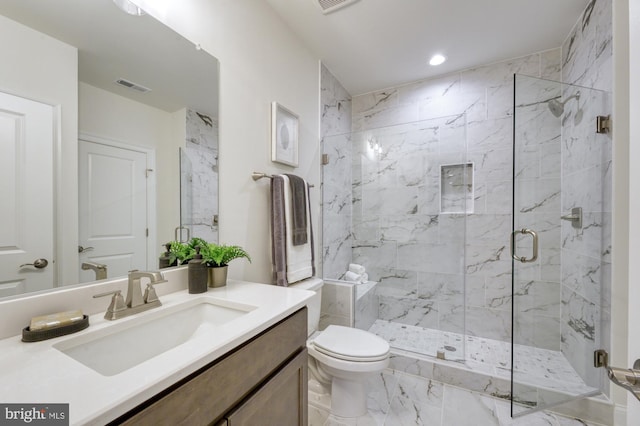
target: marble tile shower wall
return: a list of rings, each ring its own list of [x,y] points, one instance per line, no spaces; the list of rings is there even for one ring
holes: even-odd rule
[[[188,177],[191,181],[191,203],[192,221],[191,226],[192,236],[196,236],[209,241],[218,241],[218,225],[213,221],[218,212],[218,124],[217,120],[188,108],[186,116],[186,141],[185,152],[191,163],[191,173]]]
[[[562,174],[562,211],[564,215],[574,207],[583,207],[583,229],[574,229],[569,222],[563,221],[561,229],[562,239],[562,318],[561,323],[562,351],[587,384],[597,386],[601,377],[592,369],[587,355],[599,348],[610,349],[611,261],[612,189],[612,141],[610,135],[594,134],[595,115],[607,115],[611,113],[612,69],[612,0],[592,0],[587,7],[562,47],[563,53],[562,82],[599,89],[610,93],[606,94],[581,89],[581,97],[578,102],[567,103],[567,109],[562,118],[563,139],[561,144],[563,161]],[[568,88],[565,97],[579,89]]]
[[[466,315],[466,334],[509,341],[511,333],[511,264],[508,245],[511,224],[513,73],[560,80],[561,50],[555,49],[507,61],[359,96],[353,98],[353,261],[364,264],[370,272],[370,280],[379,281],[380,319],[463,333]],[[474,162],[474,206],[472,214],[441,214],[439,204],[439,182],[440,164]],[[371,153],[369,140],[380,143],[381,152]],[[466,279],[466,312],[463,288]]]
[[[323,253],[323,278],[334,279],[340,279],[347,270],[352,258],[352,214],[351,191],[352,184],[351,171],[352,160],[351,151],[351,98],[348,93],[326,67],[321,65],[321,141],[322,153],[329,155],[329,163],[323,167],[322,204],[323,225],[322,229]]]

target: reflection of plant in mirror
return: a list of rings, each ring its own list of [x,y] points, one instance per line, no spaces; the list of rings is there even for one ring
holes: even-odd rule
[[[206,262],[208,266],[216,267],[225,266],[232,260],[239,258],[245,258],[251,263],[251,259],[249,255],[244,249],[239,246],[218,245],[210,242],[202,252],[204,262]]]
[[[173,241],[168,244],[170,244],[168,254],[169,252],[169,259],[170,265],[177,261],[178,266],[191,258],[195,252],[195,249],[188,244],[176,241]]]

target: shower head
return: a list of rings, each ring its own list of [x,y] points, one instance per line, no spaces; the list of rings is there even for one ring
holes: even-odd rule
[[[552,99],[548,101],[548,107],[552,114],[556,117],[560,117],[564,112],[564,106],[569,100],[574,99],[580,100],[580,92],[578,91],[573,95],[567,98],[565,101],[561,102],[556,99]]]

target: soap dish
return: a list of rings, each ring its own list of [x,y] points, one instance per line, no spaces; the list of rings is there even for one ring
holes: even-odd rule
[[[22,342],[36,342],[58,337],[77,332],[89,327],[89,318],[87,315],[83,315],[83,319],[74,323],[42,330],[31,331],[29,325],[22,330]]]

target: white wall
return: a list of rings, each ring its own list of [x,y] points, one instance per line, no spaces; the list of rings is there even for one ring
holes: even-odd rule
[[[59,190],[65,188],[77,188],[77,78],[78,58],[77,49],[73,47],[8,19],[0,15],[0,55],[3,64],[0,68],[0,90],[12,94],[59,107],[61,115],[60,143],[59,150],[56,154],[60,160],[57,181],[58,194],[57,217],[58,230],[57,259],[64,259],[65,263],[59,263],[58,277],[59,285],[74,284],[78,282],[77,225],[78,210],[77,191]]]
[[[629,36],[629,73],[629,106],[628,115],[636,120],[628,120],[629,124],[629,218],[637,219],[629,221],[629,245],[628,258],[631,265],[628,265],[628,341],[628,357],[627,364],[630,368],[636,359],[640,359],[640,340],[637,325],[640,320],[640,315],[636,306],[637,301],[640,300],[640,284],[638,280],[638,272],[634,266],[633,261],[640,258],[640,225],[637,220],[640,211],[640,170],[632,165],[637,165],[640,160],[640,150],[638,144],[640,140],[640,124],[637,119],[640,114],[640,54],[640,5],[638,1],[629,0]],[[640,413],[640,403],[627,392],[628,411],[627,416],[627,425],[637,424]]]
[[[179,223],[179,159],[178,148],[184,145],[185,132],[184,128],[185,114],[184,109],[172,114],[123,97],[81,82],[79,86],[79,132],[139,147],[152,148],[156,149],[156,165],[155,169],[157,193],[156,204],[158,255],[162,251],[160,244],[174,239],[173,231]]]
[[[630,276],[629,265],[630,230],[629,225],[629,175],[630,171],[629,116],[629,2],[625,0],[613,1],[613,19],[614,89],[613,132],[614,136],[613,153],[613,203],[614,207],[613,216],[612,298],[611,303],[612,319],[612,350],[610,362],[613,366],[623,367],[630,366],[633,361],[628,359],[627,353],[628,347],[627,343],[629,302],[629,280]],[[626,405],[627,392],[621,388],[612,385],[611,398],[618,406]],[[615,425],[624,424],[622,419],[616,418]],[[619,415],[620,409],[615,412]]]
[[[613,365],[629,369],[636,359],[640,358],[640,340],[638,336],[637,325],[640,320],[640,315],[635,307],[636,301],[640,299],[640,286],[634,263],[640,256],[640,227],[636,219],[640,211],[640,171],[634,165],[640,161],[640,153],[637,142],[640,137],[640,123],[632,119],[640,114],[640,81],[638,77],[640,70],[640,2],[629,0],[614,1],[615,108],[613,118],[616,145],[614,151],[615,190],[614,195],[616,210],[614,220],[614,254],[619,252],[619,257],[614,259],[613,302]],[[627,402],[626,425],[637,425],[640,414],[640,404],[630,393],[617,389],[615,402],[623,406]],[[624,407],[620,407],[616,412],[616,425],[624,425]]]
[[[231,264],[230,277],[261,282],[271,282],[271,262],[268,203],[269,197],[269,182],[265,180],[254,182],[251,178],[251,171],[271,173],[296,173],[317,186],[312,192],[312,210],[314,229],[319,229],[320,170],[319,147],[319,62],[292,33],[269,6],[263,0],[185,0],[178,2],[151,0],[137,0],[141,6],[182,35],[216,57],[220,62],[220,243],[242,245],[253,258],[252,265],[241,259]],[[270,104],[275,100],[300,116],[299,168],[280,166],[270,161]],[[316,259],[320,259],[320,241],[316,241]]]

